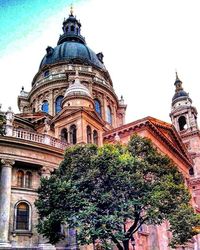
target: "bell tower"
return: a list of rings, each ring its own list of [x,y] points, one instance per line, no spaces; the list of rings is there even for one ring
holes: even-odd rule
[[[193,132],[198,131],[197,118],[197,112],[196,108],[192,105],[192,101],[187,92],[185,92],[182,86],[182,82],[179,78],[177,72],[176,73],[176,79],[174,84],[175,86],[175,93],[172,99],[172,103],[170,116],[173,124],[178,132],[182,135],[184,135]]]
[[[193,167],[188,171],[191,177],[189,181],[192,191],[192,195],[194,200],[196,204],[197,209],[200,210],[200,199],[199,195],[200,185],[200,153],[199,155],[200,149],[200,132],[198,128],[197,119],[197,112],[196,108],[192,105],[192,101],[187,92],[185,92],[182,86],[182,82],[179,78],[176,71],[176,79],[174,84],[175,86],[175,93],[172,99],[171,113],[170,114],[171,120],[177,131],[180,135],[187,149],[189,154],[193,160]]]
[[[197,119],[197,112],[196,108],[192,105],[192,100],[187,92],[185,92],[182,86],[182,82],[179,78],[177,72],[176,73],[176,79],[174,84],[175,86],[175,93],[172,99],[171,113],[170,114],[171,119],[172,123],[181,137],[190,155],[194,162],[194,166],[193,169],[190,169],[190,175],[196,177],[200,178],[200,158],[199,154],[200,148],[200,132],[198,128]],[[200,208],[200,198],[197,203]]]

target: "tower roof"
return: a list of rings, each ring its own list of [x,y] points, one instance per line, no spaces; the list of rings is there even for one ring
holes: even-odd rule
[[[175,93],[172,99],[173,104],[180,100],[184,99],[188,99],[189,98],[191,100],[189,97],[189,94],[186,92],[184,90],[182,86],[182,82],[179,78],[177,72],[176,73],[176,79],[174,84],[176,89],[175,88]]]

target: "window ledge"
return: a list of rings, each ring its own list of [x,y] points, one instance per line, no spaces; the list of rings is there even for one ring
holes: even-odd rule
[[[18,235],[25,236],[29,236],[30,238],[33,234],[32,231],[26,230],[15,230],[11,232],[13,236],[14,237]]]
[[[37,192],[36,189],[32,188],[22,187],[16,186],[12,186],[12,189],[18,190],[16,189],[21,190],[30,191]]]

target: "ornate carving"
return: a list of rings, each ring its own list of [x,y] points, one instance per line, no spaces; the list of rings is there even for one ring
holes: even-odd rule
[[[8,167],[12,167],[15,163],[15,161],[10,159],[1,159],[1,164],[4,166]]]
[[[42,177],[49,176],[50,176],[51,171],[49,167],[45,166],[44,166],[39,170],[38,174],[39,172],[39,175],[44,176]]]

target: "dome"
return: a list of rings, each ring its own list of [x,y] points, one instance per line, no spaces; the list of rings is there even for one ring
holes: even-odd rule
[[[79,42],[70,41],[66,41],[58,45],[53,49],[53,48],[47,50],[47,54],[44,57],[41,62],[40,67],[41,68],[46,65],[50,65],[56,63],[66,61],[68,62],[78,60],[80,63],[80,61],[84,64],[88,64],[92,66],[95,66],[101,69],[105,69],[105,67],[94,52],[88,47],[86,45]]]
[[[78,74],[76,74],[75,82],[69,86],[65,93],[64,98],[71,96],[86,96],[91,98],[91,95],[87,87],[80,83],[80,81],[78,77]]]
[[[173,97],[172,100],[173,101],[178,98],[185,97],[189,98],[187,97],[189,97],[188,93],[183,90],[179,90],[181,91],[176,92]]]

